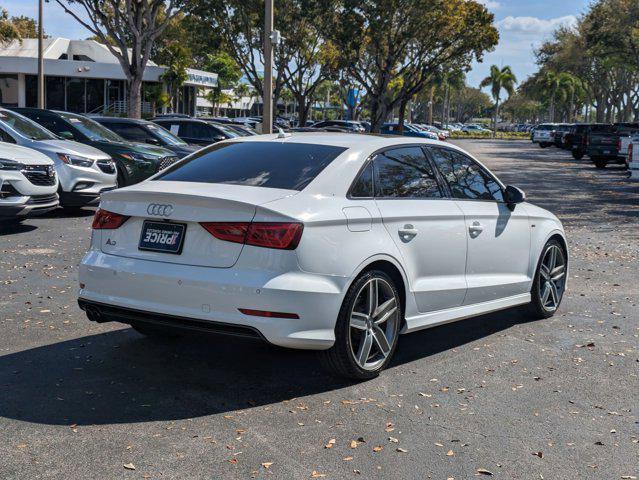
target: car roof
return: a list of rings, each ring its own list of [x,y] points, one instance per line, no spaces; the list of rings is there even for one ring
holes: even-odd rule
[[[397,146],[412,144],[429,144],[449,147],[459,150],[459,148],[451,144],[439,141],[422,138],[364,133],[360,134],[356,133],[326,132],[291,132],[293,133],[261,135],[235,138],[228,141],[279,141],[289,143],[303,143],[336,146],[356,150],[378,150],[386,147]]]
[[[143,119],[137,119],[121,117],[114,117],[96,116],[92,116],[91,119],[101,122],[108,123],[121,123],[142,124],[146,124],[151,122]]]

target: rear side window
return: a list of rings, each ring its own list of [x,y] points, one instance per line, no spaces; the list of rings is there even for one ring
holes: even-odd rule
[[[482,200],[504,202],[502,188],[496,180],[475,161],[465,155],[453,150],[438,148],[430,148],[432,158],[440,172],[448,184],[454,197],[459,199]]]
[[[302,143],[256,142],[250,141],[215,144],[192,155],[188,160],[180,162],[167,169],[154,180],[230,184],[294,190],[302,190],[327,166],[347,148]]]
[[[365,169],[361,173],[358,178],[353,185],[350,192],[350,196],[353,198],[371,198],[374,196],[373,183],[373,163],[369,162]]]
[[[379,198],[441,198],[442,194],[430,164],[420,147],[407,147],[390,150],[378,155],[374,158],[375,176],[375,196]]]

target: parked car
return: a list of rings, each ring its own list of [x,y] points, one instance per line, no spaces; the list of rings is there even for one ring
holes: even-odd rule
[[[57,193],[58,182],[53,161],[47,156],[35,150],[10,143],[0,141],[0,223],[19,222],[30,216],[42,214],[54,209],[58,206],[59,201]]]
[[[170,131],[170,132],[189,144],[194,145],[209,145],[224,140],[238,137],[240,135],[223,125],[200,119],[171,117],[166,118],[154,118],[152,121]]]
[[[232,121],[224,122],[224,123],[217,121],[220,119],[216,118],[200,117],[197,119],[203,120],[210,123],[214,125],[221,125],[224,129],[234,133],[238,136],[252,136],[257,134],[251,127],[234,123]]]
[[[139,182],[165,168],[178,160],[177,156],[171,151],[161,147],[146,144],[129,142],[97,122],[79,114],[58,111],[29,108],[15,108],[14,110],[36,122],[63,139],[76,141],[96,148],[104,152],[115,161],[117,172],[117,185],[121,187]]]
[[[573,125],[570,124],[556,124],[554,130],[553,138],[554,142],[554,146],[558,148],[565,149],[567,148],[567,144],[565,143],[565,139],[564,135],[568,133]]]
[[[380,130],[380,133],[384,134],[393,135],[399,135],[403,136],[412,137],[422,138],[434,140],[439,140],[439,136],[433,132],[427,131],[422,130],[408,123],[404,124],[403,132],[400,133],[398,123],[391,122],[384,124]]]
[[[533,131],[532,138],[533,143],[538,143],[542,149],[552,145],[554,142],[554,134],[555,124],[549,123],[545,123],[536,126]]]
[[[626,165],[628,164],[628,149],[634,135],[639,134],[639,123],[616,123],[615,126],[619,137],[618,142],[618,154],[623,160]]]
[[[155,123],[146,120],[115,117],[93,117],[91,118],[106,127],[125,139],[132,142],[149,144],[163,147],[171,151],[180,159],[196,151],[198,147],[190,145],[161,126]]]
[[[436,127],[430,125],[424,124],[417,124],[413,123],[411,124],[422,130],[431,132],[437,135],[439,140],[444,141],[450,136],[450,132],[446,130],[442,130]]]
[[[590,128],[587,137],[587,146],[586,153],[595,164],[596,168],[603,169],[610,163],[625,164],[625,159],[619,155],[619,134],[616,125],[602,125],[595,128]]]
[[[325,362],[337,374],[360,379],[375,377],[392,359],[398,335],[522,304],[537,318],[548,318],[558,310],[566,285],[568,255],[563,227],[554,214],[525,202],[525,194],[516,187],[504,185],[484,166],[458,147],[424,139],[323,133],[299,134],[245,137],[204,148],[143,184],[107,193],[94,219],[91,245],[79,268],[79,305],[93,322],[126,322],[145,335],[161,336],[171,329],[210,331],[260,339],[284,347],[322,350]]]
[[[633,180],[639,180],[639,134],[635,134],[632,138],[631,142],[628,148],[627,165],[630,171],[630,178]]]
[[[33,149],[45,155],[53,161],[57,173],[59,188],[60,205],[64,207],[79,207],[96,203],[99,199],[101,193],[116,188],[116,168],[114,163],[108,155],[96,148],[73,141],[61,139],[51,132],[32,120],[16,112],[0,108],[0,140]]]
[[[469,124],[471,125],[464,125],[461,130],[461,131],[465,133],[470,134],[476,133],[483,134],[491,133],[491,130],[490,130],[479,125],[473,124]]]
[[[574,124],[564,136],[564,140],[567,149],[571,150],[573,158],[578,160],[582,159],[586,152],[587,148],[587,141],[588,133],[592,128],[596,129],[603,124],[582,124]]]
[[[366,131],[365,127],[360,123],[356,121],[344,120],[326,120],[324,121],[320,121],[314,124],[312,127],[320,129],[328,127],[337,127],[341,129],[354,133],[365,133]]]

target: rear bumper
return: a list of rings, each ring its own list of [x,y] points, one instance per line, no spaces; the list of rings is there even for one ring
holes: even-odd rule
[[[167,324],[179,328],[215,331],[225,333],[244,332],[243,336],[253,336],[283,347],[320,350],[330,348],[334,342],[334,328],[347,282],[346,278],[308,274],[302,271],[272,272],[239,267],[217,268],[183,265],[120,257],[91,249],[80,264],[79,281],[85,286],[79,292],[79,304],[84,307],[95,307],[104,320],[133,324],[141,322]],[[276,312],[296,313],[300,318],[269,318],[242,314],[238,308]]]

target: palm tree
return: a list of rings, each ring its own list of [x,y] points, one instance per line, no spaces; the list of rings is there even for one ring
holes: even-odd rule
[[[483,80],[480,84],[480,88],[490,86],[492,96],[495,102],[493,125],[493,136],[496,136],[497,122],[500,104],[502,89],[507,91],[509,98],[514,93],[517,80],[512,71],[510,66],[505,66],[500,69],[497,65],[492,65],[490,69],[490,75]]]

